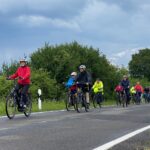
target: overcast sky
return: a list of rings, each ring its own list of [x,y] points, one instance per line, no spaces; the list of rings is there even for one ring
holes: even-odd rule
[[[0,63],[4,62],[8,62],[11,60],[18,59],[24,56],[24,54],[28,55],[44,45],[45,41],[51,44],[58,44],[62,43],[71,42],[75,40],[81,44],[86,45],[92,46],[95,48],[99,48],[107,57],[113,63],[119,65],[123,65],[127,66],[132,54],[136,52],[142,48],[150,48],[150,0],[0,0],[0,53],[1,51],[0,59]]]

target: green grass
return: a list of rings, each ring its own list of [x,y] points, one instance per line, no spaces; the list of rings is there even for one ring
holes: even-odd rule
[[[42,102],[42,110],[39,110],[38,108],[38,104],[37,103],[33,103],[32,106],[32,111],[34,112],[47,111],[54,110],[58,110],[65,109],[65,106],[64,101],[57,101],[59,102],[53,101],[46,101]]]
[[[43,111],[58,110],[65,109],[65,106],[64,101],[58,101],[60,102],[52,101],[45,101],[43,102],[42,103],[42,108],[40,111],[38,108],[38,103],[37,102],[33,102],[32,105],[32,112],[39,112]],[[5,104],[4,102],[0,102],[0,116],[6,115]]]
[[[5,115],[5,103],[4,102],[0,102],[0,116]]]
[[[107,106],[116,105],[116,101],[114,100],[105,100],[103,103],[104,106]]]

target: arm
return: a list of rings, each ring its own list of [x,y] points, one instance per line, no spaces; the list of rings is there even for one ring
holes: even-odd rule
[[[103,86],[103,82],[101,80],[101,88],[105,87]]]
[[[92,78],[91,74],[87,72],[87,79],[89,83],[92,83]]]
[[[94,83],[94,86],[93,84],[92,89],[94,89],[96,85],[96,83]]]
[[[18,77],[18,69],[13,75],[9,76],[10,79],[14,79]]]

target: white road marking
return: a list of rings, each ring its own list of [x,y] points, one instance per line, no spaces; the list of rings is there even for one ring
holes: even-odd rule
[[[39,112],[35,112],[31,113],[31,115],[42,114],[46,113],[59,112],[64,112],[68,110],[54,110],[52,111],[47,111]],[[16,116],[24,116],[24,114],[16,114]],[[3,118],[7,118],[7,116],[1,116],[0,119]]]
[[[112,147],[130,138],[147,130],[150,129],[150,125],[148,126],[147,126],[132,132],[121,137],[107,143],[92,150],[107,150]]]

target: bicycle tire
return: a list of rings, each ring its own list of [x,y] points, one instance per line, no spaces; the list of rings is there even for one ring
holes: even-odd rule
[[[121,94],[120,93],[116,95],[116,103],[117,107],[120,106],[121,106]]]
[[[67,111],[71,110],[69,108],[69,96],[67,96],[67,98],[65,100],[65,107]]]
[[[83,106],[86,112],[88,112],[88,106],[86,105],[88,105],[84,96],[83,95],[82,100]]]
[[[32,104],[31,95],[29,94],[28,93],[26,106],[24,113],[25,116],[28,117],[31,115],[32,108]]]
[[[97,102],[96,98],[96,94],[93,98],[93,107],[96,108],[98,107],[101,108],[101,103],[99,102]]]
[[[82,108],[82,98],[81,100],[82,97],[78,95],[77,98],[76,106],[76,110],[79,114],[81,112]]]
[[[126,94],[125,95],[124,97],[125,101],[125,107],[128,107],[128,102]]]
[[[76,110],[79,114],[83,109],[84,106],[85,111],[88,112],[86,100],[81,96],[78,96],[77,98],[76,109]]]
[[[77,97],[75,96],[73,96],[73,106],[76,111],[77,107],[76,109],[77,100]]]
[[[76,106],[74,96],[73,94],[71,98],[71,96],[68,92],[67,97],[65,100],[65,106],[67,111],[70,111],[72,108],[73,106],[76,111],[76,107],[75,104]]]
[[[16,102],[13,96],[12,95],[8,95],[6,99],[6,103],[5,107],[6,111],[6,114],[9,119],[13,119],[16,113],[16,106],[17,108]],[[12,108],[12,112],[11,110]]]

